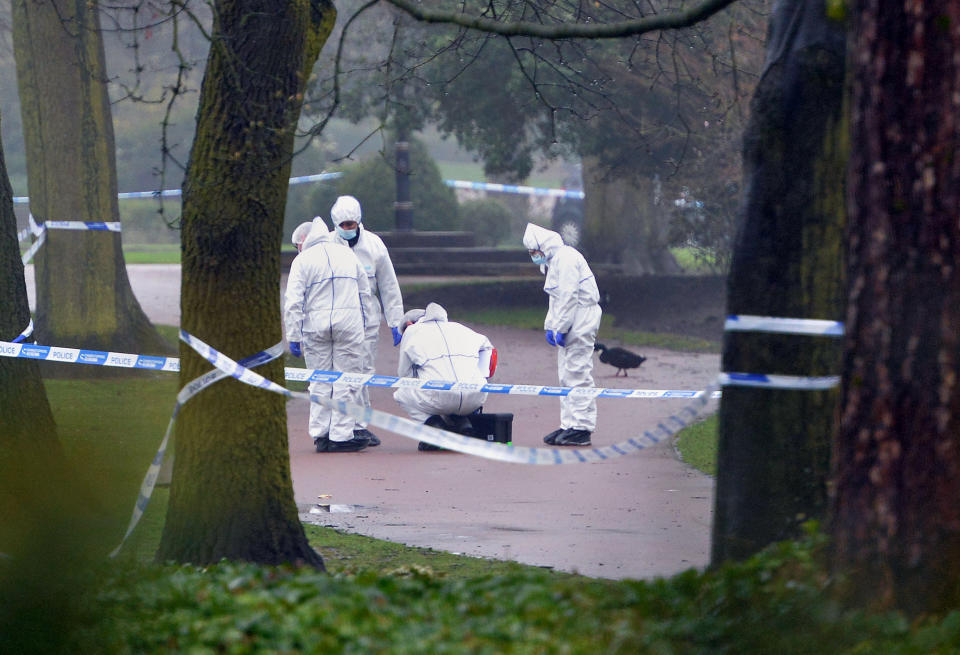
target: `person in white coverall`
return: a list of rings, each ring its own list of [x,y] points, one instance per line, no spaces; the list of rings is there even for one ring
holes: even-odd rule
[[[496,352],[488,338],[459,323],[448,321],[446,309],[435,303],[429,303],[425,310],[415,309],[404,315],[401,327],[402,335],[398,365],[398,377],[482,383],[491,375],[496,364]],[[448,391],[401,387],[395,391],[394,398],[414,421],[428,423],[437,427],[458,429],[458,419],[479,410],[488,397],[485,391]],[[437,450],[435,446],[421,442],[418,450]],[[427,421],[436,415],[440,420],[434,423]]]
[[[333,241],[350,247],[365,269],[373,298],[373,313],[369,318],[364,344],[364,362],[359,372],[375,373],[381,315],[381,307],[387,326],[391,328],[394,346],[398,345],[401,338],[400,325],[403,314],[403,305],[400,287],[387,249],[380,237],[362,227],[362,213],[360,204],[354,196],[345,195],[338,198],[330,211],[331,220],[336,234]],[[380,441],[367,427],[365,423],[357,422],[355,429],[368,438],[371,446],[379,445]],[[362,387],[363,405],[370,407],[368,387]]]
[[[558,372],[560,385],[571,387],[591,387],[595,384],[592,375],[594,346],[602,312],[599,303],[599,293],[595,277],[583,256],[574,248],[564,244],[559,234],[528,222],[523,238],[523,243],[535,264],[546,271],[544,290],[549,296],[548,310],[544,323],[547,344],[558,348]],[[568,446],[585,446],[591,444],[591,435],[596,426],[597,407],[595,399],[568,395],[562,398],[560,428],[545,436],[544,442],[551,445]]]
[[[301,223],[294,231],[291,238],[293,245],[297,248],[298,252],[315,244],[319,241],[327,237],[329,230],[325,222],[320,216],[316,216],[312,221]]]
[[[291,264],[284,299],[284,326],[291,353],[295,356],[303,356],[309,369],[359,372],[363,359],[363,344],[367,318],[372,312],[373,302],[366,273],[357,258],[349,248],[332,242],[328,236],[324,236],[301,251]],[[369,444],[366,437],[354,433],[354,418],[312,402],[310,408],[309,433],[313,439],[317,452],[349,452],[361,450]],[[330,384],[311,382],[309,386],[310,393],[362,405],[361,385]]]

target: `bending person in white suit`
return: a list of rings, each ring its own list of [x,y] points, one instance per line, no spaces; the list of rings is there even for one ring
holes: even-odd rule
[[[416,309],[406,312],[401,326],[402,336],[397,376],[414,378],[478,383],[482,384],[493,374],[496,364],[496,351],[488,338],[459,323],[448,321],[446,309],[435,303],[429,303],[425,310]],[[487,393],[480,391],[448,391],[401,387],[395,391],[394,398],[413,420],[457,431],[464,427],[462,418],[480,409],[487,397]],[[421,442],[419,450],[436,450],[434,446]]]

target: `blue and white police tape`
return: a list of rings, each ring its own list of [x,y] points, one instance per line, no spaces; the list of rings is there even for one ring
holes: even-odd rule
[[[0,356],[73,364],[97,365],[110,367],[131,368],[174,372],[179,371],[179,358],[167,357],[60,347],[14,342],[0,342]]]
[[[586,196],[582,190],[558,188],[546,188],[505,184],[456,180],[443,180],[446,185],[454,188],[487,191],[525,195],[539,195],[551,197],[560,197],[582,199]]]
[[[418,441],[423,441],[443,448],[498,461],[534,465],[554,465],[588,463],[606,461],[636,452],[671,436],[690,423],[708,403],[714,389],[712,386],[697,396],[677,414],[661,422],[653,429],[644,431],[641,435],[606,447],[566,449],[529,448],[484,441],[444,431],[397,416],[352,403],[337,401],[322,396],[289,390],[265,378],[232,360],[195,337],[181,330],[179,338],[220,370],[247,384],[289,397],[312,401],[335,411],[346,414],[359,421],[382,428]]]
[[[650,399],[677,399],[697,397],[705,392],[698,390],[673,390],[576,387],[500,383],[478,383],[443,380],[429,380],[372,374],[367,374],[285,367],[285,380],[307,382],[321,382],[335,384],[351,384],[376,388],[419,388],[430,390],[482,392],[509,395],[527,395],[564,397],[569,395],[593,398]]]
[[[840,376],[809,377],[725,372],[719,375],[718,381],[721,386],[731,386],[754,387],[784,390],[825,390],[837,386],[840,382]]]
[[[73,221],[46,221],[38,225],[30,214],[30,226],[21,233],[30,231],[37,239],[22,256],[22,264],[27,265],[31,260],[45,240],[47,230],[79,230],[120,232],[122,228],[120,222],[95,222]]]
[[[18,343],[22,342],[30,336],[33,332],[34,328],[34,324],[32,318],[29,321],[28,325],[17,337],[13,339],[11,343]]]
[[[169,439],[179,412],[184,404],[199,393],[216,382],[227,377],[226,372],[216,369],[196,378],[183,387],[178,394],[176,403],[160,446],[152,461],[143,480],[126,532],[117,547],[110,553],[110,557],[115,557],[142,517],[152,495],[164,458]],[[283,352],[282,342],[274,346],[242,360],[243,365],[252,368],[263,364],[279,357]]]
[[[483,384],[438,380],[427,380],[390,376],[286,367],[285,380],[306,382],[315,381],[336,384],[354,384],[377,388],[415,387],[432,390],[475,391],[511,395],[561,396],[571,395],[602,398],[639,399],[678,399],[698,397],[703,391],[694,390],[619,389],[615,388],[575,387],[487,383]],[[179,358],[91,350],[0,341],[0,356],[7,357],[113,367],[130,368],[176,372],[181,368]]]
[[[444,180],[445,185],[455,188],[518,194],[525,195],[539,195],[551,197],[562,197],[580,199],[585,198],[584,191],[575,189],[551,188],[458,180]],[[182,189],[168,189],[164,190],[129,192],[118,193],[118,199],[144,199],[178,197],[182,196]],[[325,172],[323,173],[292,177],[288,180],[288,184],[293,185],[336,179],[342,176],[343,172]],[[29,197],[23,196],[17,196],[12,199],[15,204],[29,204]]]
[[[30,262],[45,241],[46,236],[46,232],[42,231],[34,242],[22,256],[22,265],[25,266]]]
[[[705,394],[704,390],[602,388],[598,387],[575,387],[498,383],[475,383],[444,380],[428,380],[371,374],[285,367],[285,379],[291,381],[351,384],[376,388],[420,388],[428,390],[479,391],[493,394],[561,397],[570,395],[591,398],[632,399],[670,399],[697,398]],[[181,368],[179,358],[49,346],[33,344],[0,341],[0,356],[67,363],[176,372]],[[803,390],[827,389],[838,384],[839,377],[799,377],[742,373],[721,373],[720,386],[745,386]],[[711,391],[711,398],[720,398],[720,391]]]
[[[729,315],[726,320],[723,328],[727,331],[744,331],[819,336],[831,336],[838,337],[843,335],[844,324],[838,321],[815,319],[785,318],[751,315]]]

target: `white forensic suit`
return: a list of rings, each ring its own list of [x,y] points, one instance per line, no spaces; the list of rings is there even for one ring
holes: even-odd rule
[[[359,261],[349,248],[324,238],[305,248],[293,261],[288,277],[284,303],[284,324],[288,341],[300,342],[307,368],[358,373],[362,366],[364,334],[373,303],[366,274]],[[332,441],[348,441],[354,437],[352,417],[329,409],[317,403],[310,403],[309,434],[315,439],[326,436]],[[361,386],[310,382],[309,393],[362,405]]]
[[[397,376],[431,380],[445,380],[484,384],[489,376],[490,362],[493,347],[488,338],[459,323],[447,321],[447,311],[435,302],[426,306],[424,316],[404,330],[400,348]],[[479,409],[486,400],[487,393],[479,391],[450,391],[430,390],[401,387],[395,391],[394,398],[415,422],[424,422],[432,415],[467,415]]]
[[[372,312],[369,317],[364,343],[364,360],[360,372],[374,374],[378,347],[381,309],[387,325],[392,331],[399,329],[404,311],[400,286],[386,246],[378,235],[363,228],[358,202],[356,216],[349,216],[349,220],[356,220],[359,224],[356,238],[348,240],[336,233],[336,226],[345,219],[331,209],[331,218],[334,222],[334,231],[330,236],[335,243],[349,246],[364,267],[374,300]],[[362,387],[363,405],[370,407],[368,387]],[[366,429],[366,424],[358,421],[357,429]]]
[[[599,303],[599,293],[595,277],[581,253],[571,246],[564,245],[559,234],[529,222],[522,241],[527,250],[541,250],[547,258],[544,292],[549,295],[549,306],[543,328],[565,335],[565,347],[557,347],[559,385],[573,387],[591,387],[595,385],[592,375],[594,346],[602,312]],[[568,395],[561,399],[561,428],[594,431],[596,426],[597,407],[595,399]]]

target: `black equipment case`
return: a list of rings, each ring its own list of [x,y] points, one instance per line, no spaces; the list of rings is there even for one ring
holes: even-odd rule
[[[474,437],[488,441],[508,444],[512,444],[512,429],[513,413],[480,413],[467,415],[471,423]]]

